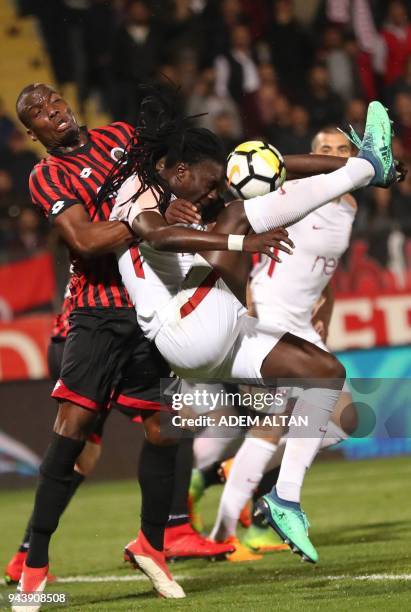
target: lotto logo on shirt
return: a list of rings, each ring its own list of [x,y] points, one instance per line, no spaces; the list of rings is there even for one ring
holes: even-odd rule
[[[83,168],[80,174],[80,178],[89,178],[92,173],[92,168],[88,167],[84,167],[86,168]]]
[[[56,202],[55,203],[51,209],[51,214],[53,215],[57,215],[63,208],[65,204],[65,202],[64,200],[60,200]]]

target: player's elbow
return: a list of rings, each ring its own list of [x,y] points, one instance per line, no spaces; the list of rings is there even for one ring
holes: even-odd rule
[[[73,245],[72,243],[72,250],[82,257],[86,259],[94,257],[99,254],[98,245],[92,241],[84,239],[77,239]]]

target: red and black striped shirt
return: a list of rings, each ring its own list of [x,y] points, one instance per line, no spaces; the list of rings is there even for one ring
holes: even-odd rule
[[[120,158],[133,132],[133,128],[129,124],[117,122],[104,127],[89,130],[87,143],[72,152],[62,154],[53,152],[35,166],[30,176],[29,185],[33,203],[41,208],[45,215],[51,220],[72,205],[82,204],[93,222],[109,220],[111,210],[115,202],[111,197],[97,206],[96,197],[114,163]],[[72,308],[97,307],[132,307],[127,291],[122,284],[115,255],[108,254],[86,260],[71,252],[72,274],[69,290]]]

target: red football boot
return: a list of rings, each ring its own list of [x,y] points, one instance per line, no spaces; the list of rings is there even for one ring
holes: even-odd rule
[[[11,559],[7,565],[4,572],[4,579],[7,584],[17,584],[20,580],[23,568],[23,565],[27,557],[28,552],[22,552],[18,551]],[[48,574],[47,579],[48,583],[55,581],[56,577],[52,574]]]
[[[141,570],[150,580],[154,589],[161,597],[168,598],[184,598],[185,594],[183,589],[173,578],[167,567],[166,561],[164,553],[153,548],[147,540],[140,529],[137,539],[127,544],[124,551],[132,565],[137,569]]]
[[[25,561],[27,556],[27,552],[16,552],[13,556],[7,565],[4,571],[4,579],[7,584],[17,584],[19,581],[22,573],[23,565]]]
[[[197,533],[189,523],[184,523],[186,524],[165,528],[164,547],[166,559],[175,561],[178,560],[202,558],[216,560],[225,558],[227,554],[235,550],[234,546],[230,544],[215,542],[204,537]]]
[[[41,593],[44,591],[47,581],[48,569],[48,565],[40,568],[35,568],[27,567],[24,561],[21,577],[15,594],[16,598],[12,606],[12,612],[37,612],[41,609],[41,604],[32,602],[34,603],[28,606],[26,601],[22,601],[19,603],[18,598],[20,595],[36,593]]]

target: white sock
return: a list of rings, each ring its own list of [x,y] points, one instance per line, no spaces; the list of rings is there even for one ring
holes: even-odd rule
[[[375,174],[373,167],[367,160],[353,157],[349,159],[343,168],[328,174],[324,174],[285,183],[284,188],[271,193],[244,201],[245,212],[252,228],[257,234],[283,226],[287,226],[297,222],[319,207],[357,188],[367,186]]]
[[[235,458],[221,497],[216,521],[210,536],[213,540],[222,541],[235,534],[238,520],[242,509],[258,485],[272,456],[276,449],[276,445],[260,438],[248,437],[244,441]]]
[[[348,438],[348,434],[337,425],[330,420],[327,426],[327,430],[325,435],[321,442],[319,450],[323,450]],[[265,472],[268,472],[281,464],[284,454],[285,446],[288,438],[288,434],[285,434],[280,440],[273,456],[266,467]]]
[[[340,390],[320,388],[312,388],[304,391],[298,400],[292,413],[294,417],[308,417],[308,428],[295,425],[290,425],[276,488],[277,493],[280,497],[289,501],[299,502],[302,486],[306,471],[311,465],[320,447],[326,431],[329,420],[340,395]]]

